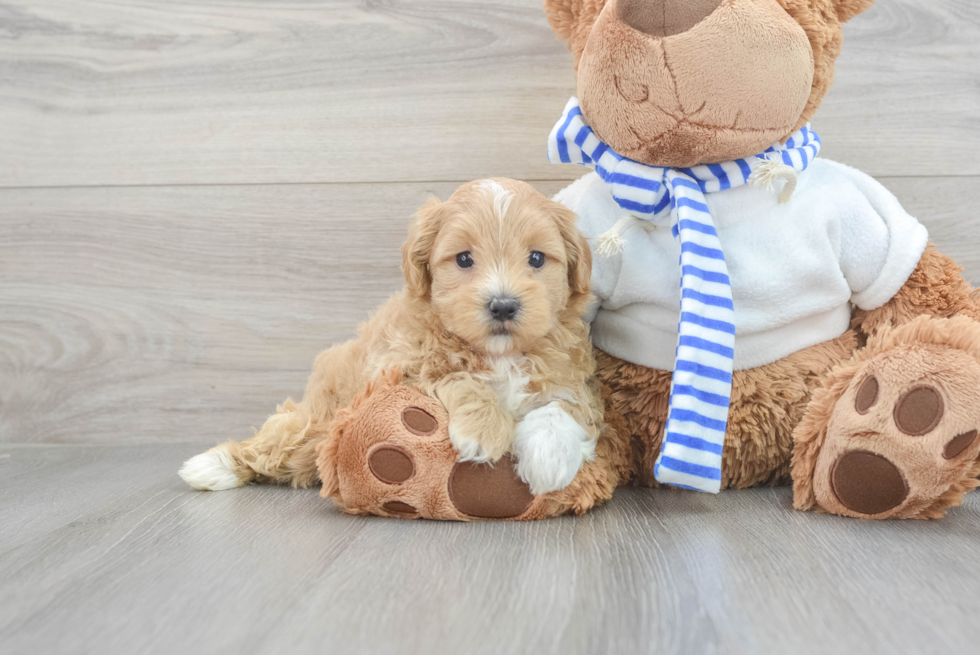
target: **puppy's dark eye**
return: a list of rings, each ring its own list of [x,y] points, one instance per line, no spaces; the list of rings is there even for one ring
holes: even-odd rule
[[[529,257],[529,265],[532,267],[537,269],[542,267],[545,263],[545,256],[543,252],[537,251],[532,251]]]
[[[459,267],[464,269],[472,267],[474,265],[474,261],[469,251],[457,254],[456,258],[456,262]]]

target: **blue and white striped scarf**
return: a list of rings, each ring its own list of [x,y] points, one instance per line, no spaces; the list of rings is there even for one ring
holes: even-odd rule
[[[704,194],[748,184],[768,187],[779,177],[788,178],[779,201],[787,202],[795,186],[797,171],[804,171],[820,150],[820,138],[807,126],[792,135],[785,144],[776,144],[758,155],[728,162],[683,168],[653,167],[622,157],[601,141],[585,121],[577,99],[572,97],[549,139],[549,160],[553,163],[571,163],[591,166],[608,185],[617,204],[633,216],[620,222],[597,251],[608,255],[622,248],[621,234],[638,222],[671,217],[673,234],[680,242],[681,299],[677,349],[670,393],[668,419],[662,447],[653,472],[660,483],[714,493],[720,491],[722,454],[730,403],[735,342],[734,306],[726,261]]]

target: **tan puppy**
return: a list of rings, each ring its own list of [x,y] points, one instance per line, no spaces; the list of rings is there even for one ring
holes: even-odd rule
[[[322,352],[317,358],[302,403],[287,401],[250,440],[223,444],[187,461],[180,470],[181,477],[196,489],[225,490],[257,480],[308,486],[318,481],[316,446],[322,441],[336,412],[345,407],[382,371],[400,369],[405,382],[440,400],[450,416],[450,437],[462,461],[494,461],[510,451],[518,458],[517,471],[536,495],[568,486],[584,461],[592,459],[604,409],[593,387],[594,362],[587,327],[581,319],[590,301],[591,256],[588,243],[576,229],[576,215],[519,181],[496,179],[465,184],[444,203],[432,199],[418,211],[403,249],[403,269],[408,288],[396,294],[360,329],[358,338]]]

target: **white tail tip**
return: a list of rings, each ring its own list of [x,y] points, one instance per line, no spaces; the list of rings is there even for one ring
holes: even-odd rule
[[[235,488],[241,485],[229,455],[221,446],[193,457],[186,461],[178,471],[179,476],[192,487],[199,490],[219,491]]]

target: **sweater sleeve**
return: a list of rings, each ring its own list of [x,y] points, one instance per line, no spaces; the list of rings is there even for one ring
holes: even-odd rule
[[[596,296],[596,300],[583,318],[588,323],[592,322],[603,303],[612,297],[617,285],[620,271],[622,267],[621,257],[608,258],[596,256],[594,250],[596,238],[613,226],[622,213],[606,189],[606,186],[595,173],[590,173],[577,180],[557,193],[553,199],[578,214],[578,227],[587,238],[593,250],[593,264],[591,280],[592,293]]]
[[[857,191],[852,202],[848,200],[848,194],[842,194],[841,219],[841,246],[840,261],[841,269],[852,291],[851,303],[862,309],[872,310],[884,305],[900,290],[916,267],[927,245],[928,235],[926,228],[906,212],[894,195],[878,182],[863,172],[836,162],[825,161],[838,170]]]

